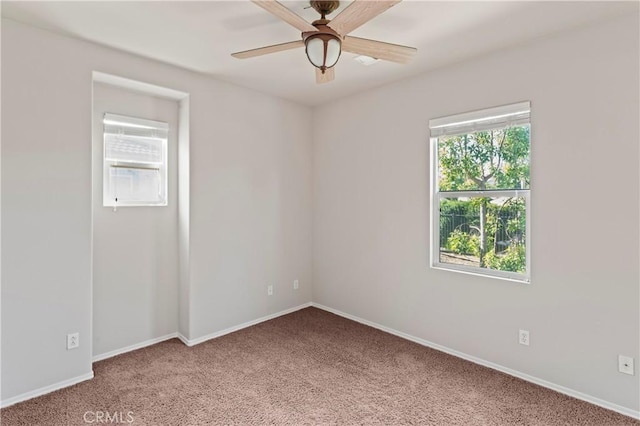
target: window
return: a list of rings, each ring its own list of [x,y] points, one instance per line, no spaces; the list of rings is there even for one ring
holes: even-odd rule
[[[104,117],[104,161],[103,206],[167,206],[167,150],[168,124],[161,122],[106,113]]]
[[[430,120],[430,128],[432,151],[432,240],[431,263],[433,267],[528,282],[530,273],[530,102],[515,104]]]

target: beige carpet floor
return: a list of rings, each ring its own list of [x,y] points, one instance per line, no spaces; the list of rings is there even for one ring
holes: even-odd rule
[[[147,425],[313,425],[317,424],[456,425],[640,425],[638,421],[385,333],[314,308],[309,308],[188,348],[175,339],[94,364],[95,379],[1,410],[2,426],[23,425],[75,425],[98,424],[96,412],[108,413],[101,424],[114,418],[122,424]]]

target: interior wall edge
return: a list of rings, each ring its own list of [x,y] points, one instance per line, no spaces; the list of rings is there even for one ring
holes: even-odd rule
[[[128,346],[101,354],[93,356],[92,362],[96,362],[111,358],[113,357],[140,349],[174,338],[178,338],[179,336],[178,332],[174,332],[165,335]]]
[[[303,304],[268,315],[234,326],[209,334],[195,338],[189,339],[181,335],[177,336],[188,346],[191,347],[222,336],[256,325],[260,323],[304,309],[313,305],[313,302],[308,302]]]

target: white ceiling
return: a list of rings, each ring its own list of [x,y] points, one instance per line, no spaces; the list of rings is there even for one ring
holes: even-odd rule
[[[344,52],[336,68],[336,81],[317,86],[313,67],[308,63],[303,48],[240,61],[230,56],[232,52],[300,39],[299,31],[248,1],[156,2],[57,2],[2,1],[2,16],[43,28],[84,39],[210,75],[220,79],[309,105],[316,105],[393,81],[476,56],[524,43],[533,39],[620,15],[638,13],[638,2],[442,2],[405,0],[352,33],[356,36],[417,47],[419,53],[410,65],[401,65],[382,61],[366,67],[353,60],[355,55]],[[305,1],[282,1],[286,6],[309,21],[319,18],[317,14]],[[340,9],[329,17],[334,16],[350,2],[342,2]]]

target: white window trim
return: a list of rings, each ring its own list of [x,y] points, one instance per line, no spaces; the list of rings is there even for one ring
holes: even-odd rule
[[[487,129],[530,123],[530,102],[519,103],[429,120],[431,135],[430,142],[431,170],[430,201],[431,199],[430,226],[431,243],[430,264],[431,268],[468,274],[477,276],[501,279],[530,285],[531,269],[531,214],[530,189],[499,190],[451,191],[440,192],[438,186],[438,136],[460,134]],[[472,266],[460,265],[440,262],[440,200],[444,198],[471,197],[480,197],[482,196],[502,197],[516,196],[525,199],[526,231],[525,248],[526,268],[524,273],[519,273]],[[486,126],[477,123],[492,123]]]
[[[103,154],[102,158],[103,166],[103,207],[163,207],[168,205],[168,139],[169,125],[164,122],[157,121],[109,113],[105,113],[103,119]],[[121,125],[125,127],[131,127],[145,129],[156,129],[167,132],[167,137],[151,138],[157,139],[162,141],[162,152],[163,160],[162,164],[153,163],[149,163],[141,161],[120,161],[107,158],[107,149],[105,141],[105,125]],[[154,170],[158,170],[162,180],[162,199],[157,202],[145,202],[120,200],[116,203],[108,194],[108,189],[109,169],[112,167],[118,167],[134,169]]]

